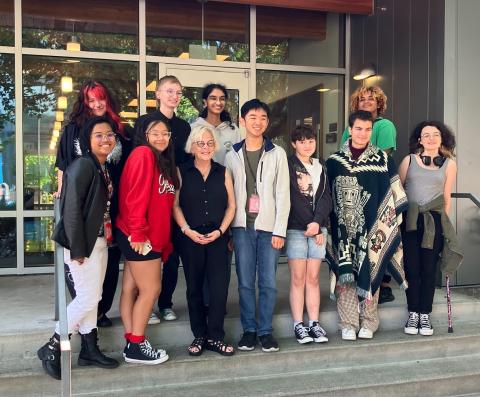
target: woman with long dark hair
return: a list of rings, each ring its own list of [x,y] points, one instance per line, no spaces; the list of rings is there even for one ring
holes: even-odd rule
[[[65,262],[69,266],[75,286],[76,295],[67,307],[68,333],[80,332],[82,342],[78,361],[78,365],[93,365],[105,368],[116,368],[119,362],[101,354],[97,344],[97,306],[102,294],[102,286],[107,265],[107,246],[109,242],[109,230],[111,235],[111,222],[109,212],[109,202],[112,190],[111,180],[105,162],[115,146],[117,126],[110,119],[103,117],[93,117],[88,120],[78,138],[84,148],[84,155],[76,160],[68,167],[63,176],[63,185],[60,204],[62,217],[54,232],[54,239],[65,248]],[[37,354],[40,359],[46,372],[56,379],[61,379],[59,335],[59,323],[51,340],[38,350]]]
[[[410,137],[410,154],[403,159],[399,167],[399,175],[408,197],[409,207],[406,220],[401,227],[404,250],[404,266],[408,288],[406,292],[409,316],[404,328],[405,333],[415,335],[419,333],[425,336],[433,335],[430,317],[435,289],[435,282],[439,257],[442,271],[450,273],[456,269],[462,258],[457,249],[455,232],[448,216],[451,206],[451,194],[456,177],[457,167],[454,159],[455,139],[453,134],[447,126],[437,121],[425,121],[417,124]]]
[[[118,114],[119,110],[117,103],[107,87],[101,81],[89,80],[84,82],[79,90],[77,99],[73,106],[69,122],[65,127],[60,139],[55,166],[57,167],[58,189],[53,195],[59,198],[62,186],[62,174],[73,161],[84,153],[86,149],[79,138],[80,132],[83,126],[94,117],[106,117],[110,119],[118,131],[116,144],[106,163],[111,177],[114,190],[111,200],[111,217],[114,222],[118,211],[118,198],[117,194],[121,173],[127,158],[132,149],[132,144],[130,139],[131,129],[128,125],[122,124]],[[108,264],[103,289],[102,299],[99,303],[98,326],[112,326],[111,320],[106,315],[112,306],[119,275],[119,264],[121,253],[114,241],[108,248]],[[66,265],[66,281],[71,295],[75,297],[75,289],[70,276],[68,267]]]
[[[168,124],[168,119],[158,118],[154,120],[147,119],[136,128],[134,139],[135,148],[128,159],[121,177],[119,196],[119,212],[116,222],[115,236],[118,244],[125,257],[125,262],[120,309],[125,331],[126,346],[124,352],[125,361],[132,363],[158,364],[168,360],[168,356],[164,350],[153,348],[145,338],[145,329],[153,306],[161,291],[162,265],[167,259],[172,250],[170,235],[171,225],[171,214],[175,196],[175,192],[179,185],[174,159],[174,149]]]
[[[210,128],[214,131],[219,142],[219,148],[212,159],[224,166],[226,153],[231,150],[232,145],[242,140],[243,138],[239,129],[233,122],[229,113],[226,108],[226,103],[228,99],[228,94],[227,89],[223,84],[212,83],[205,86],[202,91],[203,109],[200,113],[198,118],[191,125],[192,129],[198,126]]]

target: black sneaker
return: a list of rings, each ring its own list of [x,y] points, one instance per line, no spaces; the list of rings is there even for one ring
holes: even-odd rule
[[[111,327],[113,324],[110,318],[107,317],[106,314],[101,314],[97,319],[97,327],[105,328],[106,327]]]
[[[409,312],[409,316],[406,323],[405,324],[404,329],[404,333],[412,335],[417,335],[419,331],[418,329],[419,327],[419,314],[415,312]]]
[[[146,339],[142,342],[138,343],[128,342],[124,352],[125,354],[125,361],[129,363],[139,363],[143,364],[152,365],[163,363],[169,359],[169,357],[164,350],[160,350],[154,349]]]
[[[250,351],[255,349],[255,345],[257,344],[257,336],[256,332],[246,331],[242,336],[239,342],[238,343],[238,349],[244,351]]]
[[[42,361],[42,365],[46,373],[55,379],[60,380],[61,378],[61,369],[60,358],[61,354],[59,340],[54,337],[52,337],[49,341],[38,350],[37,353],[38,358]]]
[[[384,287],[380,286],[380,288],[378,304],[381,304],[393,301],[395,298],[390,287]]]
[[[309,327],[309,334],[313,339],[314,342],[319,343],[323,343],[328,342],[328,340],[326,332],[319,324],[319,323],[315,321],[311,327]]]
[[[294,328],[294,331],[296,339],[298,343],[303,344],[309,343],[313,341],[313,339],[309,334],[309,330],[308,328],[304,326],[303,322],[299,322]]]
[[[275,352],[279,351],[279,347],[277,341],[273,338],[272,334],[264,334],[266,335],[262,335],[259,337],[260,343],[262,347],[262,351],[267,352]]]
[[[431,324],[429,314],[425,314],[421,313],[420,315],[419,334],[425,336],[429,336],[433,335],[433,328]]]

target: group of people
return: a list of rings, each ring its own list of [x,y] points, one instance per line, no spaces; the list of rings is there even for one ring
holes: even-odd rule
[[[176,318],[171,305],[181,258],[187,286],[186,296],[193,339],[187,353],[197,357],[207,349],[231,357],[236,348],[225,340],[224,323],[233,251],[235,255],[242,333],[236,349],[250,352],[260,343],[263,352],[279,351],[272,324],[276,301],[276,272],[280,252],[285,246],[291,277],[289,293],[295,339],[300,343],[328,342],[327,333],[320,324],[320,295],[319,276],[322,259],[326,259],[330,269],[331,296],[337,300],[342,339],[372,338],[379,325],[377,306],[380,287],[387,273],[406,289],[409,315],[404,332],[412,334],[432,335],[433,331],[430,320],[438,258],[441,253],[443,270],[452,272],[461,259],[448,215],[456,168],[453,156],[456,141],[450,130],[440,122],[428,121],[419,124],[410,136],[411,154],[402,161],[398,170],[390,154],[396,147],[395,136],[386,138],[384,128],[393,123],[380,117],[386,107],[386,97],[378,87],[361,87],[352,96],[352,111],[341,148],[325,161],[316,157],[317,134],[310,126],[299,125],[290,133],[292,155],[266,137],[270,116],[269,105],[257,99],[248,100],[240,109],[240,123],[245,132],[244,138],[226,110],[227,88],[219,83],[205,86],[202,94],[204,109],[192,126],[174,114],[182,96],[182,85],[174,75],[160,78],[155,91],[160,110],[139,117],[133,129],[122,124],[113,98],[103,83],[91,80],[83,85],[61,139],[57,159],[61,216],[52,238],[64,247],[66,276],[73,299],[67,308],[69,334],[79,333],[82,341],[78,364],[115,368],[119,362],[103,354],[98,347],[97,326],[112,324],[106,315],[111,306],[118,277],[118,264],[123,254],[124,266],[120,309],[125,335],[124,360],[129,363],[158,364],[169,360],[166,350],[152,346],[144,335],[148,323],[156,322],[155,303],[164,317]],[[54,335],[37,353],[48,375],[61,379],[59,329],[58,323]],[[303,322],[305,309],[309,322]]]

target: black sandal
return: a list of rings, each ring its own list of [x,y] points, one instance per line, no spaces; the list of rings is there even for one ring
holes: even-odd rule
[[[205,337],[198,337],[194,339],[190,345],[187,350],[190,356],[200,356],[203,352],[205,345],[206,340]],[[198,349],[198,351],[193,351],[194,348]]]
[[[235,351],[233,347],[233,346],[224,343],[224,341],[218,340],[216,341],[208,340],[205,346],[206,349],[211,351],[216,352],[223,356],[230,356],[234,355]],[[230,351],[226,350],[229,348],[233,349]]]

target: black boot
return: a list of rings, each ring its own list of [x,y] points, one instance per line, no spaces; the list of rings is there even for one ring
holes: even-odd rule
[[[46,344],[41,347],[37,352],[37,357],[42,361],[42,365],[47,374],[56,379],[59,380],[61,379],[61,369],[60,358],[61,354],[60,347],[60,339],[59,335],[55,333]]]
[[[99,349],[97,342],[98,341],[97,334],[97,329],[93,329],[90,333],[86,334],[80,334],[81,338],[81,349],[78,360],[78,366],[85,366],[92,365],[104,368],[116,368],[119,364],[117,360],[108,357],[103,354]]]

